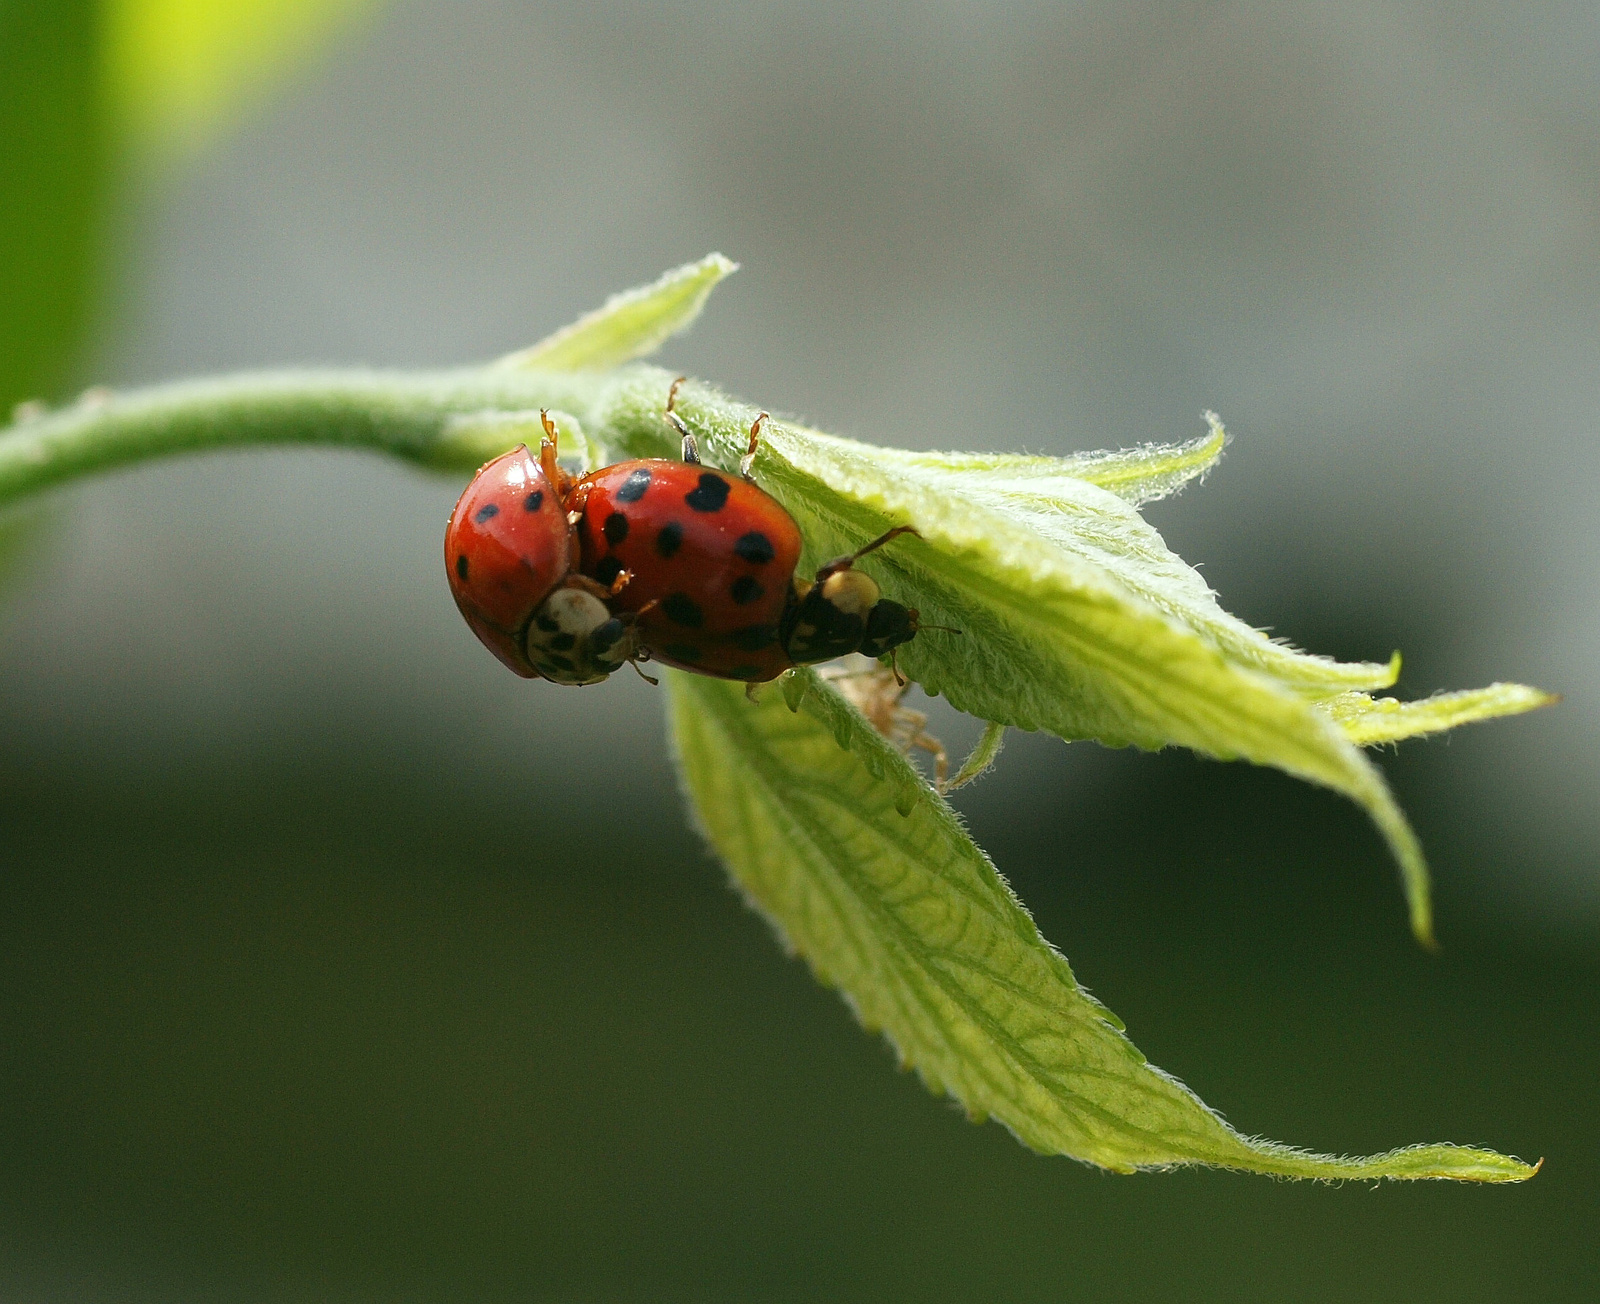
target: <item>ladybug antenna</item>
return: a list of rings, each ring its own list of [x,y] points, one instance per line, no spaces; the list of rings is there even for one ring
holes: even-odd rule
[[[903,689],[907,687],[908,682],[904,675],[898,669],[896,653],[897,649],[891,648],[889,652],[890,668],[899,687]]]
[[[645,673],[640,667],[636,658],[630,658],[628,662],[640,677],[653,686],[659,686],[659,679]]]
[[[681,436],[681,461],[698,466],[701,462],[695,437],[683,420],[673,410],[677,394],[680,388],[687,380],[687,376],[679,376],[673,381],[669,391],[664,414],[667,421]]]
[[[901,535],[910,534],[921,537],[914,526],[904,525],[893,528],[853,553],[836,559],[821,569],[818,574],[819,581],[836,572],[850,569],[854,563],[864,556],[881,548]]]

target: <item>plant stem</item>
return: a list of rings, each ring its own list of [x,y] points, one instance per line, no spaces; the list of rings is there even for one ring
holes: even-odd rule
[[[43,489],[95,473],[174,454],[264,444],[316,444],[374,449],[442,470],[471,471],[484,459],[496,438],[504,448],[507,428],[475,432],[471,415],[529,411],[548,406],[570,411],[586,422],[600,406],[613,378],[598,374],[554,374],[482,367],[430,373],[358,371],[287,371],[178,382],[115,395],[92,391],[73,406],[23,421],[0,434],[0,505],[7,505]]]
[[[18,422],[0,433],[0,508],[43,490],[97,473],[176,454],[254,445],[303,444],[372,449],[447,473],[466,474],[519,442],[538,441],[537,409],[548,408],[575,416],[590,440],[621,455],[676,457],[679,442],[662,417],[671,373],[638,364],[610,372],[544,372],[492,365],[436,372],[302,370],[245,374],[171,383],[120,393],[90,391],[75,404],[40,415],[19,414]],[[676,407],[699,433],[710,461],[735,466],[754,412],[705,385],[692,384],[684,388]]]

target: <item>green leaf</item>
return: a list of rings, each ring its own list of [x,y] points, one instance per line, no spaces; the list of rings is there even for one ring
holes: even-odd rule
[[[954,791],[973,781],[987,771],[996,761],[1003,745],[1006,726],[993,722],[988,722],[978,742],[948,786],[948,791]]]
[[[824,983],[839,989],[867,1028],[881,1031],[934,1092],[948,1092],[975,1118],[994,1117],[1037,1151],[1063,1154],[1116,1171],[1204,1163],[1292,1177],[1521,1180],[1536,1170],[1489,1151],[1437,1145],[1407,1148],[1359,1160],[1317,1155],[1242,1137],[1181,1084],[1146,1062],[1108,1011],[1078,986],[1066,960],[1047,943],[989,860],[966,836],[953,812],[836,691],[811,671],[798,671],[780,693],[751,703],[737,684],[670,672],[667,700],[678,761],[705,835],[749,898]]]
[[[951,627],[960,634],[929,629],[899,651],[902,667],[928,691],[987,721],[1119,746],[1185,746],[1209,756],[1270,765],[1346,794],[1368,811],[1399,864],[1414,933],[1425,945],[1433,942],[1429,879],[1419,844],[1380,774],[1315,704],[1317,699],[1392,683],[1399,662],[1350,665],[1293,651],[1225,613],[1198,574],[1171,553],[1129,502],[1107,490],[1032,459],[1027,475],[1003,460],[986,468],[958,455],[884,456],[881,449],[772,421],[754,465],[756,479],[790,509],[807,540],[807,564],[853,550],[894,525],[912,523],[921,536],[903,538],[860,563],[892,597],[920,610],[924,624]],[[641,368],[620,383],[602,439],[636,453],[666,451],[665,424],[659,416],[666,374]],[[698,432],[712,461],[735,466],[753,413],[695,385],[681,393],[678,409]]]
[[[1346,693],[1322,703],[1320,708],[1339,725],[1349,740],[1359,746],[1371,746],[1444,731],[1461,725],[1512,715],[1555,704],[1561,699],[1556,695],[1515,683],[1496,683],[1482,689],[1443,693],[1419,701],[1403,702],[1390,698],[1375,698],[1363,693]]]
[[[561,372],[610,369],[654,352],[670,337],[688,328],[698,316],[712,290],[739,266],[719,253],[669,271],[654,283],[616,294],[601,307],[532,346],[500,360],[500,366]]]
[[[1088,452],[1061,457],[1015,454],[922,452],[893,449],[876,449],[885,464],[908,467],[927,467],[959,473],[974,472],[999,473],[1019,486],[1017,497],[1025,498],[1027,482],[1035,481],[1047,503],[1051,480],[1074,479],[1097,485],[1135,505],[1165,497],[1192,480],[1203,477],[1217,462],[1229,437],[1216,413],[1206,412],[1207,435],[1176,445],[1149,444],[1126,450]]]

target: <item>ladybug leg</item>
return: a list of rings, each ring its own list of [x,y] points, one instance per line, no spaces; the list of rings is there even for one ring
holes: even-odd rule
[[[739,472],[742,479],[753,484],[752,468],[758,447],[760,429],[769,419],[769,414],[765,411],[761,411],[750,428],[747,451],[739,463]]]
[[[947,791],[949,775],[949,762],[946,750],[940,741],[919,728],[919,732],[911,741],[911,745],[926,752],[932,757],[935,769],[936,790],[942,797]]]
[[[547,410],[541,408],[540,417],[544,432],[540,450],[540,468],[559,498],[566,502],[574,481],[558,464],[558,430]]]
[[[698,466],[701,461],[695,436],[673,409],[678,390],[688,378],[684,376],[679,376],[670,387],[664,416],[681,437],[681,461]]]
[[[623,570],[610,586],[605,586],[591,578],[575,571],[569,573],[562,582],[562,587],[576,588],[604,601],[616,597],[632,578],[632,572]]]

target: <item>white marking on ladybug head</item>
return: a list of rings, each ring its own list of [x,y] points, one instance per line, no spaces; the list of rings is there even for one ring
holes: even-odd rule
[[[865,617],[881,596],[878,585],[867,575],[854,569],[847,569],[832,573],[822,582],[822,598],[844,614]]]

